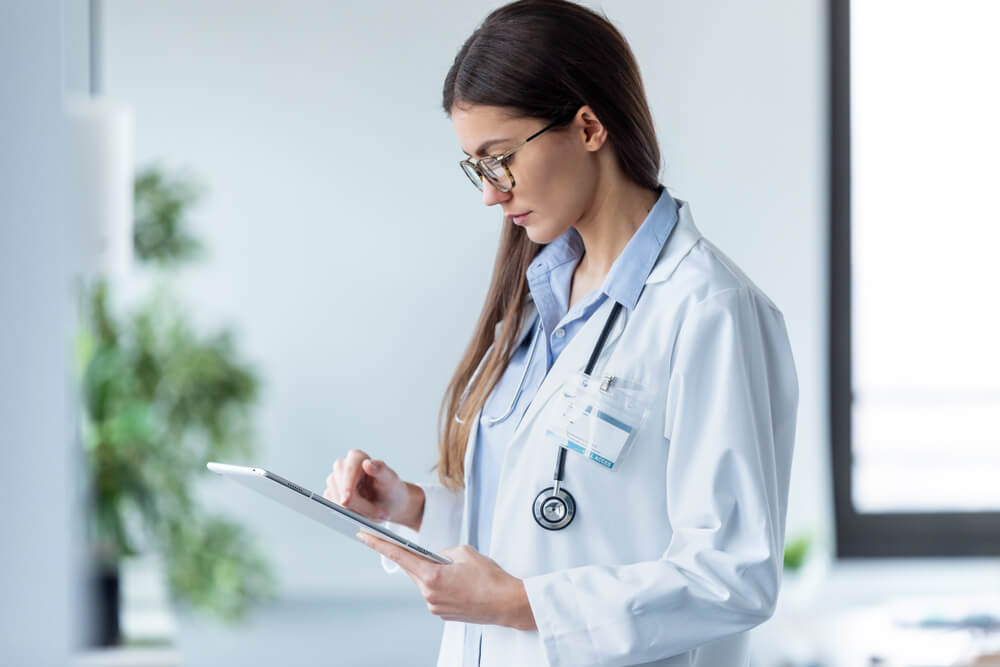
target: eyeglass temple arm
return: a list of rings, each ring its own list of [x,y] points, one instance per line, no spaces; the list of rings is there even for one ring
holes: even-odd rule
[[[530,141],[549,129],[557,125],[559,121],[555,121],[533,134],[517,145],[498,156],[492,156],[488,155],[481,158],[474,158],[470,156],[459,162],[467,162],[478,167],[479,162],[487,158],[493,158],[499,160],[503,160],[507,158]]]
[[[505,159],[529,142],[547,130],[557,125],[560,121],[554,121],[533,134],[516,146],[505,152],[499,159]]]

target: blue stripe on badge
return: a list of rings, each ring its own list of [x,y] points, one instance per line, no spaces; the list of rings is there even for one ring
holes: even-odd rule
[[[598,410],[598,417],[612,425],[628,433],[632,432],[632,427],[618,420],[604,412]]]
[[[590,458],[600,464],[608,468],[612,468],[614,464],[613,462],[592,452],[590,454]]]
[[[567,439],[565,445],[569,448],[581,454],[585,454],[585,448],[579,444],[571,440]],[[561,446],[564,444],[564,442],[559,435],[547,429],[545,434]]]

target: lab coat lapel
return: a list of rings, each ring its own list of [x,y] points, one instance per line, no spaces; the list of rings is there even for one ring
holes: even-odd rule
[[[469,510],[475,506],[471,504],[476,500],[472,496],[472,465],[482,410],[482,407],[474,416],[467,442],[464,460],[464,508],[460,537],[460,544],[470,544],[472,510]]]
[[[679,264],[701,237],[700,232],[694,224],[690,203],[678,199],[678,220],[665,243],[658,258],[645,282],[647,285],[667,280]]]

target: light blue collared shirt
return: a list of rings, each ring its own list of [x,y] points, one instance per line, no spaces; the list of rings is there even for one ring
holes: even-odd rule
[[[488,554],[493,515],[500,472],[507,444],[548,371],[574,335],[607,297],[619,302],[631,312],[635,307],[649,274],[677,220],[677,202],[661,187],[660,196],[609,271],[602,286],[581,299],[570,310],[569,299],[573,273],[584,252],[584,244],[578,232],[572,227],[541,250],[527,270],[529,289],[538,312],[532,331],[515,351],[501,379],[486,400],[480,422],[472,467],[472,489],[476,504],[471,510],[470,544],[482,553]],[[478,666],[481,625],[467,624],[465,641],[465,665]],[[491,420],[504,416],[513,401],[513,409],[507,417],[495,423]],[[520,394],[515,398],[522,375],[524,379]]]

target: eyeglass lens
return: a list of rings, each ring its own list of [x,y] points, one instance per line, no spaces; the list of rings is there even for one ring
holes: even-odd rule
[[[500,190],[505,192],[510,190],[512,186],[511,182],[506,170],[499,160],[491,157],[486,157],[479,161],[479,168],[484,176],[490,181],[493,186]],[[479,190],[483,190],[480,176],[475,167],[467,162],[462,162],[463,169],[470,180]]]

